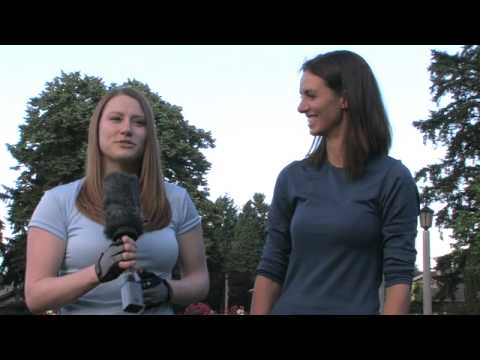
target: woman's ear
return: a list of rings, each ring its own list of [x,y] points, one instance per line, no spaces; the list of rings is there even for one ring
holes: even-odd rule
[[[348,107],[348,102],[345,96],[341,96],[340,101],[341,109],[344,110],[348,110],[349,106]]]

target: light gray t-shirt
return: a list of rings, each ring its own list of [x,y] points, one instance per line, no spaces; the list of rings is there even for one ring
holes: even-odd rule
[[[105,250],[111,242],[104,234],[104,226],[95,222],[82,214],[75,205],[76,199],[84,179],[81,179],[67,184],[58,186],[46,192],[37,206],[32,216],[29,227],[37,227],[47,231],[66,242],[66,249],[63,261],[58,275],[61,276],[76,272],[95,263],[101,252]],[[137,240],[137,267],[153,272],[159,276],[170,279],[173,268],[177,261],[179,250],[177,236],[187,232],[202,222],[190,197],[185,189],[179,186],[165,182],[166,195],[170,204],[172,215],[172,219],[169,225],[163,229],[144,233]],[[121,310],[121,286],[124,282],[124,275],[119,278],[99,285],[79,298],[76,302],[62,307],[59,313],[64,314],[129,314]],[[144,314],[173,314],[173,309],[168,305],[163,305],[144,312]]]

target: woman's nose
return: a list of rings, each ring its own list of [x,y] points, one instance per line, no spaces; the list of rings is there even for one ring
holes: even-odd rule
[[[122,126],[121,131],[123,133],[127,133],[131,134],[131,122],[127,119],[126,119],[122,122]]]
[[[297,111],[301,113],[305,113],[307,109],[307,108],[303,100],[301,100],[297,108]]]

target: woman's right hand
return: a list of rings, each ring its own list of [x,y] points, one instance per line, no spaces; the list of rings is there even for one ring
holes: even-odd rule
[[[135,241],[124,234],[120,241],[113,242],[100,256],[95,265],[95,271],[100,282],[107,282],[116,279],[124,270],[135,267],[136,261],[136,254],[137,250]]]

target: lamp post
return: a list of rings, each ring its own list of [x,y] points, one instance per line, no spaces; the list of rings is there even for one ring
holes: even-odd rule
[[[431,283],[430,260],[430,246],[429,229],[432,225],[433,214],[434,214],[433,210],[425,206],[420,212],[420,226],[424,229],[423,234],[423,315],[432,315],[432,304]]]

